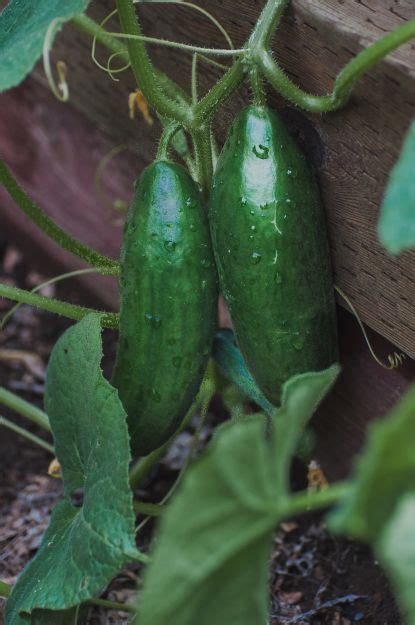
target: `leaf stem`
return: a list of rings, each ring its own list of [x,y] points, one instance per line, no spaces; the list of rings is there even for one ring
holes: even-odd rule
[[[54,447],[50,444],[27,430],[19,426],[13,422],[0,415],[0,426],[3,426],[11,430],[51,453],[53,455],[55,454]]]
[[[116,38],[109,35],[107,31],[85,14],[80,14],[72,18],[71,23],[73,25],[80,30],[93,37],[110,51],[114,53],[124,54],[128,58],[128,52],[126,46]]]
[[[181,127],[178,122],[169,122],[165,127],[162,133],[159,143],[156,158],[156,160],[160,161],[164,160],[168,160],[169,156],[168,152],[170,144],[175,134]]]
[[[215,383],[208,377],[204,382],[200,406],[200,416],[198,425],[194,434],[192,440],[189,450],[178,475],[176,479],[164,497],[157,505],[159,510],[158,514],[162,514],[166,504],[180,484],[192,460],[194,450],[199,440],[201,430],[204,424],[207,414],[210,402],[215,392]],[[154,512],[150,511],[144,520],[140,523],[136,529],[137,533],[146,525],[150,517],[154,515]]]
[[[101,326],[108,328],[117,328],[119,321],[119,314],[93,309],[72,304],[59,300],[42,296],[25,290],[0,283],[0,297],[2,297],[27,304],[54,313],[76,320],[80,320],[88,314],[92,312],[97,313],[101,315]]]
[[[198,103],[193,110],[195,119],[200,123],[209,121],[226,100],[242,81],[244,77],[244,65],[241,59],[237,59],[229,69],[222,77]]]
[[[155,450],[148,455],[139,459],[132,467],[130,471],[130,484],[131,488],[135,488],[148,474],[153,466],[161,459],[177,436],[185,430],[197,412],[206,402],[208,397],[210,401],[216,387],[211,371],[209,364],[199,392],[195,400],[185,416],[179,428],[170,438],[170,439],[159,448]]]
[[[336,483],[326,489],[316,492],[303,491],[297,494],[293,494],[286,503],[286,510],[284,514],[285,517],[290,517],[311,511],[332,506],[349,495],[352,490],[353,486],[351,482],[345,481]]]
[[[95,268],[88,268],[86,269],[82,269],[76,270],[59,275],[49,279],[35,286],[30,292],[35,293],[41,289],[49,285],[59,282],[59,281],[68,279],[89,273],[95,273],[100,271]],[[0,324],[0,331],[2,330],[7,322],[16,312],[20,307],[22,303],[18,303],[10,309],[8,311],[1,319]]]
[[[272,37],[287,5],[290,0],[267,0],[266,4],[263,9],[250,38],[248,44],[251,49],[254,47],[260,49],[267,50],[270,46]]]
[[[197,103],[198,95],[197,69],[198,55],[199,54],[195,53],[192,58],[191,75],[191,85],[192,103],[194,107]]]
[[[114,610],[122,612],[136,614],[136,608],[132,605],[112,601],[98,598],[92,598],[85,603],[102,607],[109,610]]]
[[[10,408],[44,429],[50,432],[51,428],[47,414],[39,408],[3,387],[0,387],[0,403]]]
[[[135,488],[138,484],[140,484],[149,473],[154,465],[161,459],[169,448],[173,441],[188,425],[200,406],[200,401],[198,397],[190,408],[183,420],[181,425],[178,431],[174,433],[170,439],[159,448],[155,450],[148,455],[137,460],[133,465],[130,471],[129,478],[131,488]]]
[[[135,500],[133,503],[134,512],[138,514],[143,514],[147,516],[158,516],[162,514],[164,506],[160,504],[148,503]]]
[[[5,582],[0,580],[0,597],[7,598],[9,597],[12,591],[12,586],[9,584]]]
[[[193,53],[198,53],[206,55],[233,57],[246,55],[245,48],[236,49],[220,48],[210,48],[177,42],[175,41],[157,38],[140,34],[136,34],[112,32],[107,33],[115,38],[124,39],[128,41],[141,41],[147,43],[154,44],[177,49]]]
[[[90,265],[96,267],[101,273],[109,275],[118,275],[119,271],[119,262],[102,255],[98,252],[78,241],[62,229],[50,218],[46,214],[35,202],[30,199],[19,185],[4,162],[0,159],[0,181],[21,210],[26,214],[28,218],[40,228],[45,234],[59,245]]]

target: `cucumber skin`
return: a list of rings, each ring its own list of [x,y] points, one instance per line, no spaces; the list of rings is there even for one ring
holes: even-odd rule
[[[144,455],[161,446],[177,429],[197,393],[207,364],[216,323],[218,287],[206,210],[202,207],[199,190],[185,169],[180,165],[166,161],[158,161],[146,168],[140,176],[126,222],[121,252],[120,292],[121,296],[118,350],[112,383],[116,387],[127,414],[132,454]]]
[[[214,175],[209,209],[212,238],[221,287],[229,308],[239,346],[258,385],[269,401],[277,405],[281,402],[281,385],[292,376],[302,372],[323,370],[338,359],[337,328],[332,274],[325,218],[317,186],[303,155],[276,114],[267,107],[251,105],[241,111],[231,127]]]

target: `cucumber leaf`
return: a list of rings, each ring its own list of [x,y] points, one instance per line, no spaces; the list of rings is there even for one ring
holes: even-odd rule
[[[48,366],[45,396],[45,404],[54,436],[56,454],[62,468],[65,499],[56,506],[38,553],[21,574],[7,604],[6,625],[23,625],[28,615],[38,623],[70,622],[70,614],[60,613],[89,599],[101,590],[127,562],[136,559],[134,516],[128,478],[130,455],[126,416],[116,391],[103,377],[100,366],[102,354],[100,314],[91,314],[67,330],[55,345]],[[71,498],[78,489],[83,489],[83,503],[79,508],[73,504]]]
[[[264,396],[251,375],[248,369],[242,354],[236,345],[234,334],[231,330],[219,330],[215,336],[213,346],[213,356],[221,372],[248,397],[264,410],[267,414],[272,415],[275,408]]]
[[[376,549],[379,559],[389,573],[406,622],[410,625],[415,625],[415,594],[414,590],[415,570],[415,528],[414,524],[415,514],[415,493],[403,497],[391,518],[386,525],[380,537]]]
[[[379,238],[384,247],[392,254],[397,254],[408,248],[415,247],[415,120],[407,133],[399,159],[391,172],[388,184],[384,195],[378,228]]]
[[[356,469],[351,493],[331,516],[331,525],[333,529],[343,532],[370,543],[374,543],[402,497],[406,494],[415,491],[415,455],[414,451],[415,431],[415,386],[413,386],[397,405],[392,409],[387,418],[374,423],[370,428],[366,448],[360,457]]]
[[[335,366],[323,372],[306,374],[291,379],[285,386],[283,404],[276,418],[278,435],[267,439],[264,418],[256,416],[228,423],[219,428],[206,454],[189,469],[175,497],[163,516],[151,562],[146,572],[143,590],[140,596],[138,622],[142,625],[236,625],[249,625],[267,622],[268,601],[267,597],[268,575],[267,567],[273,532],[287,510],[288,486],[286,475],[290,460],[286,455],[295,447],[304,425],[337,376],[339,367]]]
[[[90,0],[42,0],[10,0],[6,6],[0,14],[0,56],[2,60],[0,74],[0,92],[4,91],[19,84],[30,72],[42,53],[45,36],[48,28],[53,19],[58,18],[66,21],[85,11]],[[55,34],[60,29],[57,27]]]
[[[275,460],[280,483],[280,487],[288,491],[290,466],[293,457],[303,436],[304,430],[322,400],[332,387],[340,372],[339,364],[334,364],[322,372],[310,372],[293,376],[283,386],[281,407],[274,411],[273,422],[275,430],[276,446]]]
[[[415,603],[413,590],[415,577],[415,458],[414,450],[415,432],[415,386],[413,386],[386,418],[372,425],[365,451],[359,460],[350,494],[334,512],[329,515],[329,524],[334,531],[341,532],[369,543],[388,573],[395,588],[403,611],[408,613],[408,623],[415,625]]]

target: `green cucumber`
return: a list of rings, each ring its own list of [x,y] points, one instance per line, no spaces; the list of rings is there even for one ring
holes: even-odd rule
[[[144,170],[136,186],[135,194],[127,217],[121,253],[120,291],[121,295],[119,338],[116,362],[112,381],[126,410],[133,454],[145,455],[162,445],[176,430],[195,397],[200,385],[210,352],[215,327],[217,306],[217,280],[206,212],[202,206],[199,190],[185,169],[180,165],[167,161],[156,161]]]
[[[336,316],[332,274],[325,218],[316,182],[303,155],[276,114],[267,107],[251,105],[240,112],[234,121],[219,159],[213,181],[209,211],[213,243],[221,287],[229,308],[239,346],[258,385],[268,400],[275,404],[279,404],[282,384],[294,374],[324,369],[338,359]]]

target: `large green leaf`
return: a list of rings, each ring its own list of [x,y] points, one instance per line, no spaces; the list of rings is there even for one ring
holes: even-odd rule
[[[65,21],[85,11],[90,0],[10,0],[6,6],[0,14],[0,56],[1,60],[0,77],[0,92],[8,89],[19,84],[31,70],[42,53],[45,36],[49,25],[53,19],[60,18]]]
[[[288,497],[286,475],[289,458],[280,458],[296,446],[303,426],[338,374],[338,367],[334,367],[316,374],[306,374],[290,380],[285,387],[283,405],[276,418],[278,435],[270,439],[266,437],[266,424],[263,416],[225,424],[217,433],[208,451],[187,473],[179,491],[163,517],[140,599],[138,622],[143,625],[258,625],[267,621],[267,591],[268,579],[267,564],[273,531],[285,512]]]
[[[388,571],[394,586],[400,604],[406,618],[406,622],[411,625],[415,624],[415,501],[415,493],[403,497],[391,518],[386,525],[375,547],[379,559]]]
[[[414,593],[415,573],[415,462],[414,444],[415,438],[415,386],[413,386],[400,402],[391,412],[388,417],[372,426],[367,446],[358,463],[354,483],[349,495],[335,512],[330,515],[329,520],[332,529],[365,541],[371,544],[380,561],[385,567],[396,589],[402,610],[407,613],[408,624],[415,625],[415,597]]]
[[[100,367],[102,355],[100,315],[91,314],[65,332],[55,346],[48,367],[45,402],[55,440],[55,449],[62,468],[65,498],[55,509],[38,553],[20,576],[7,604],[7,625],[19,625],[27,622],[21,615],[33,615],[41,624],[54,622],[54,616],[42,610],[66,610],[88,599],[101,590],[125,563],[136,558],[133,508],[128,479],[130,455],[125,413],[115,389],[104,379]],[[75,508],[70,495],[83,488],[83,504]]]
[[[282,392],[282,406],[275,411],[273,418],[277,448],[275,459],[280,483],[279,488],[288,490],[290,465],[306,426],[322,399],[328,392],[334,383],[340,372],[339,364],[334,364],[323,372],[310,372],[294,376],[284,384]]]
[[[332,516],[331,526],[338,531],[349,533],[353,536],[371,543],[375,543],[385,524],[389,519],[402,496],[409,492],[415,492],[415,385],[389,414],[387,418],[377,422],[371,427],[366,448],[359,460],[355,474],[354,486],[349,496]]]
[[[383,200],[379,225],[379,239],[386,249],[392,254],[396,254],[410,247],[415,247],[415,122],[413,122],[406,137],[399,159],[391,172],[390,177]]]

